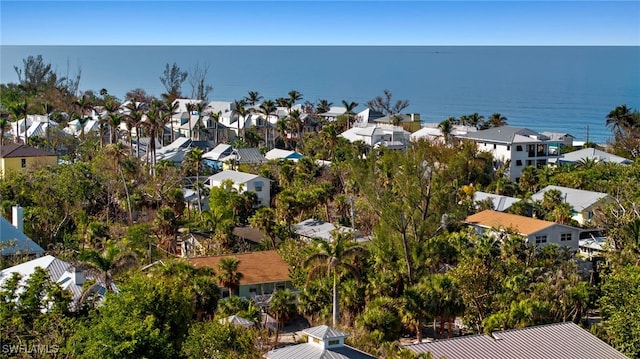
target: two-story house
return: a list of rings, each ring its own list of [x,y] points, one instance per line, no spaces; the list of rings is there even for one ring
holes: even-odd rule
[[[550,138],[550,137],[526,128],[522,128],[506,126],[502,126],[485,130],[474,132],[469,132],[463,135],[458,135],[459,138],[472,140],[476,143],[480,151],[486,151],[492,153],[495,161],[495,167],[497,168],[508,165],[507,173],[511,181],[518,181],[524,168],[528,166],[539,168],[547,165],[551,159],[555,161],[559,156],[563,140]]]
[[[568,203],[573,208],[572,213],[572,218],[582,225],[589,225],[594,216],[594,212],[596,209],[604,207],[615,202],[615,199],[606,193],[582,190],[558,186],[549,185],[532,195],[531,200],[542,201],[545,193],[551,190],[556,190],[560,192],[564,202]]]
[[[511,230],[518,234],[522,235],[528,243],[534,244],[539,247],[550,244],[556,244],[561,247],[568,246],[573,250],[577,251],[579,246],[579,238],[581,229],[553,222],[512,214],[490,210],[486,210],[466,217],[465,222],[474,227],[479,234],[487,234],[491,235],[504,230]]]
[[[231,181],[235,189],[240,193],[247,191],[256,193],[256,194],[261,205],[268,206],[270,205],[270,184],[271,180],[258,175],[231,170],[225,170],[209,177],[204,183],[206,187],[210,188],[214,187],[218,187],[227,181]]]

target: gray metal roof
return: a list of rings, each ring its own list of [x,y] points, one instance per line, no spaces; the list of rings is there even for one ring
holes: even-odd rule
[[[527,142],[531,143],[549,140],[548,137],[527,128],[522,128],[507,126],[502,126],[474,132],[470,132],[465,135],[461,135],[462,138],[468,138],[476,140],[482,140],[490,142],[508,143]]]
[[[593,148],[587,148],[567,153],[561,155],[558,161],[563,162],[576,162],[587,159],[591,159],[602,162],[608,162],[622,164],[629,164],[633,162],[629,159],[612,154]]]
[[[513,204],[521,200],[522,199],[512,197],[499,195],[478,191],[474,192],[474,202],[479,202],[490,198],[493,202],[493,208],[494,210],[502,212],[506,210]]]
[[[303,330],[303,332],[312,337],[324,340],[325,339],[334,338],[338,338],[347,337],[349,334],[346,333],[333,328],[326,325],[322,325]]]
[[[223,181],[230,180],[234,183],[246,183],[256,178],[260,177],[259,175],[253,174],[231,170],[225,170],[209,177],[207,182],[213,185],[217,185]]]
[[[333,238],[331,232],[337,228],[334,224],[322,221],[312,218],[306,220],[299,223],[293,225],[293,230],[297,235],[309,238],[319,238],[326,241],[332,241]],[[353,232],[353,229],[344,226],[340,226],[339,229],[342,232]]]
[[[567,322],[498,332],[494,332],[493,336],[485,335],[476,335],[410,345],[405,347],[417,353],[424,353],[431,352],[434,358],[446,357],[448,359],[482,358],[487,359],[527,359],[532,358],[563,359],[622,359],[626,357],[601,340],[572,322]]]
[[[322,349],[320,346],[308,343],[304,343],[273,350],[268,352],[265,357],[269,359],[375,359],[375,357],[346,345],[341,347],[335,348]]]
[[[557,190],[561,192],[565,202],[571,205],[575,211],[581,211],[596,203],[606,197],[608,197],[608,194],[604,193],[570,188],[558,186],[549,185],[539,191],[531,196],[532,200],[541,201],[543,198],[545,193],[551,190]]]
[[[19,254],[38,254],[45,253],[43,249],[21,231],[16,228],[7,220],[4,217],[0,216],[0,255],[5,256]]]

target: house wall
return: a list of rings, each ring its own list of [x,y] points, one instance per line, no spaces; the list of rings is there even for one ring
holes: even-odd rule
[[[270,206],[270,180],[260,177],[248,181],[245,185],[245,190],[255,192],[257,195],[261,205],[266,206]]]
[[[503,165],[509,160],[511,160],[509,168],[509,179],[514,182],[521,177],[523,169],[528,166],[533,166],[548,165],[548,158],[557,158],[558,156],[550,152],[549,147],[551,144],[558,145],[558,142],[546,142],[542,143],[538,142],[507,144],[502,144],[498,143],[477,141],[477,145],[479,150],[491,152],[499,165]],[[545,150],[542,151],[543,155],[539,155],[535,150],[532,156],[529,151],[529,145],[537,146],[541,144]]]
[[[568,246],[575,250],[579,250],[579,241],[580,229],[557,224],[527,236],[528,242],[540,246],[546,245],[554,243],[561,247]],[[536,236],[546,236],[547,238],[546,242],[542,243],[536,243]],[[562,234],[571,234],[571,240],[562,240]]]
[[[594,214],[594,209],[601,208],[610,204],[614,203],[614,200],[610,197],[606,197],[579,212],[576,212],[571,218],[575,220],[581,225],[588,225],[592,223],[592,219]]]
[[[15,157],[3,158],[1,162],[1,168],[2,174],[7,173],[11,171],[16,171],[24,169],[31,169],[44,166],[53,165],[57,165],[57,156],[43,156],[41,157]],[[25,167],[22,166],[22,162],[23,158],[25,161]]]
[[[238,290],[238,296],[246,298],[250,298],[255,295],[259,295],[270,294],[274,293],[278,289],[293,289],[290,281],[284,281],[280,282],[262,283],[253,284],[249,284],[241,285]]]

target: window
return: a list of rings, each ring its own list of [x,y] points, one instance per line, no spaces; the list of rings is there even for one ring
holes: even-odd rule
[[[341,343],[340,342],[339,340],[329,340],[328,343],[329,346],[337,345]]]
[[[21,167],[24,168],[26,167],[26,159],[24,158],[22,159],[21,160]]]
[[[560,240],[563,241],[571,241],[572,239],[572,233],[562,233],[560,237]]]
[[[533,166],[533,161],[531,160],[526,160],[526,165],[529,166]]]
[[[508,144],[507,149],[507,151],[510,151],[510,147]]]
[[[516,151],[521,152],[523,151],[523,147],[521,145],[517,145],[516,147]]]
[[[256,192],[261,192],[263,187],[263,182],[261,181],[258,181],[254,182],[254,187]]]
[[[546,243],[547,241],[547,236],[545,235],[540,235],[535,237],[535,243],[537,244]]]
[[[496,147],[496,144],[493,144],[493,148],[495,151]]]
[[[522,166],[522,160],[516,160],[516,166]]]

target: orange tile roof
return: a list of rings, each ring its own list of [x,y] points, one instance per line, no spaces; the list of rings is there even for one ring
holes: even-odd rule
[[[521,234],[529,235],[556,224],[553,222],[517,215],[490,210],[487,210],[468,216],[465,221],[467,223],[489,228],[501,228],[508,229],[510,228]]]
[[[230,257],[234,257],[240,260],[238,267],[238,271],[244,275],[240,282],[241,285],[275,282],[289,281],[289,271],[290,267],[280,256],[275,250],[216,256],[190,258],[189,262],[195,266],[200,267],[204,266],[212,268],[217,272],[219,264],[222,258]]]

